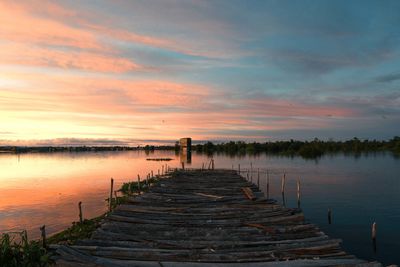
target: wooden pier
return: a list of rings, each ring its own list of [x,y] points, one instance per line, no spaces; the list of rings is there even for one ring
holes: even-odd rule
[[[315,225],[305,222],[301,209],[283,207],[270,199],[266,199],[261,191],[253,184],[231,170],[186,170],[173,172],[150,188],[148,192],[129,199],[128,203],[120,205],[109,214],[99,229],[96,230],[90,239],[84,240],[73,246],[60,245],[57,249],[57,266],[91,266],[196,267],[200,266],[213,267],[234,267],[245,266],[250,267],[273,266],[382,266],[378,262],[369,263],[346,253],[340,246],[340,240],[330,238],[318,229]]]

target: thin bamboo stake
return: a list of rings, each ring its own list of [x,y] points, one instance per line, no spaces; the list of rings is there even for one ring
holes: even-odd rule
[[[371,234],[372,235],[373,247],[374,252],[376,253],[377,249],[376,234],[377,236],[377,225],[375,221],[372,225]]]
[[[79,212],[79,220],[81,224],[83,222],[82,207],[82,203],[81,200],[78,204]]]
[[[300,207],[300,200],[301,196],[300,185],[300,181],[298,178],[297,183],[297,203],[299,209]]]
[[[282,178],[281,185],[281,193],[284,194],[285,192],[285,188],[286,178],[286,174],[285,172]]]
[[[140,180],[140,176],[138,173],[138,182],[137,180],[138,186],[138,193],[140,196],[141,192],[141,185]]]
[[[47,247],[46,242],[46,234],[45,225],[41,226],[40,228],[42,240],[42,247],[45,248]]]
[[[110,193],[109,200],[109,212],[113,211],[112,210],[112,206],[113,192],[114,179],[112,177],[111,179]]]
[[[267,168],[266,175],[267,181],[266,186],[267,190],[266,188],[267,199],[269,199],[269,193],[270,181],[269,172]]]
[[[332,224],[332,211],[329,207],[328,212],[328,223],[331,224]]]

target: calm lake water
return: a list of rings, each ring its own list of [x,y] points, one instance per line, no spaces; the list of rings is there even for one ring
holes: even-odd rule
[[[307,160],[297,157],[292,158],[264,155],[257,156],[231,157],[224,155],[214,155],[216,168],[236,168],[240,162],[242,168],[249,168],[252,161],[253,168],[269,169],[271,176],[271,197],[281,201],[280,188],[280,180],[284,171],[287,175],[286,204],[290,207],[296,207],[296,180],[300,178],[302,191],[302,206],[307,220],[318,225],[324,232],[333,237],[342,239],[344,249],[361,258],[380,261],[385,264],[400,263],[400,196],[400,159],[389,154],[381,153],[357,156],[345,155],[324,156],[318,160]],[[84,217],[89,218],[102,214],[106,209],[106,199],[109,193],[110,177],[114,178],[117,189],[125,181],[136,180],[137,173],[143,177],[152,170],[156,173],[165,162],[146,161],[146,157],[169,157],[174,159],[166,164],[172,167],[180,166],[179,156],[172,151],[158,151],[148,154],[143,151],[123,152],[31,154],[16,155],[0,154],[0,232],[28,229],[30,238],[36,238],[40,235],[39,228],[44,223],[49,234],[62,230],[78,219],[78,202],[82,200]],[[371,239],[371,226],[374,221],[378,225],[377,253],[374,254]],[[207,155],[198,155],[193,153],[191,167],[201,167],[202,163],[209,162]],[[329,207],[333,212],[333,225],[327,223],[327,211]],[[265,189],[265,176],[261,175],[261,187]]]

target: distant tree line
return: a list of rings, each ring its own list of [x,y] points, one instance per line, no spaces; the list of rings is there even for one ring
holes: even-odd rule
[[[193,147],[193,150],[200,153],[207,153],[209,154],[222,152],[233,155],[244,154],[251,154],[264,153],[288,155],[298,155],[307,158],[314,158],[319,157],[326,153],[335,153],[339,152],[350,153],[373,152],[382,151],[392,151],[393,153],[400,154],[400,136],[396,136],[392,139],[387,141],[367,140],[361,140],[356,137],[350,140],[344,141],[335,141],[331,140],[327,141],[323,141],[316,138],[312,141],[298,141],[294,140],[269,142],[261,143],[256,142],[248,143],[242,141],[221,143],[216,144],[209,142],[202,144],[198,144]]]
[[[334,140],[323,141],[316,138],[312,141],[299,141],[293,140],[285,141],[263,142],[264,143],[254,142],[248,143],[241,141],[233,141],[222,143],[216,143],[208,142],[201,144],[193,145],[191,149],[195,152],[211,154],[216,153],[225,153],[231,155],[239,155],[264,153],[286,155],[298,155],[307,158],[315,158],[327,153],[334,153],[338,152],[351,153],[386,151],[391,151],[397,155],[400,155],[400,137],[396,136],[388,141],[367,140],[361,140],[356,137],[350,140],[344,141],[332,141]],[[175,150],[176,153],[179,153],[179,142],[174,145],[154,146],[150,145],[133,147],[129,146],[45,146],[38,147],[18,146],[4,146],[0,147],[0,152],[17,153],[38,153],[61,152],[94,152],[117,151],[144,150],[147,154],[157,150]]]

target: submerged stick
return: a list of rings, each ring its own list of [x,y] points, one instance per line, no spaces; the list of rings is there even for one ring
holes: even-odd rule
[[[78,204],[79,210],[79,220],[81,224],[83,222],[82,207],[82,203],[81,200]]]
[[[110,192],[109,201],[109,212],[113,211],[112,210],[112,206],[113,192],[113,188],[114,180],[112,177],[111,180]]]

